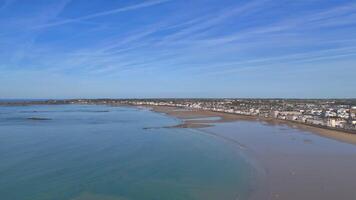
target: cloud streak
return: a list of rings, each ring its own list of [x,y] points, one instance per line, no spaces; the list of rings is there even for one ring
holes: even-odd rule
[[[71,23],[80,22],[86,20],[94,19],[94,18],[107,16],[110,15],[119,14],[119,13],[131,11],[139,9],[153,6],[165,3],[170,1],[172,0],[156,0],[154,1],[149,1],[142,3],[124,7],[111,10],[93,14],[80,17],[71,19],[66,19],[54,22],[48,23],[35,27],[36,28],[45,28],[55,26],[63,25]]]
[[[321,70],[327,62],[339,63],[346,60],[351,65],[356,63],[356,40],[355,36],[356,4],[335,3],[322,7],[316,5],[322,1],[302,2],[295,4],[287,4],[283,1],[227,1],[223,3],[211,1],[210,3],[164,0],[142,2],[124,7],[108,10],[109,5],[97,9],[105,11],[70,19],[60,19],[59,16],[69,16],[81,6],[77,1],[66,1],[38,6],[34,4],[30,13],[23,13],[21,9],[17,11],[11,8],[19,8],[19,2],[12,2],[10,7],[4,8],[8,15],[1,13],[0,26],[7,27],[1,31],[6,35],[0,36],[0,57],[2,61],[0,68],[9,71],[24,70],[82,78],[89,77],[96,79],[110,79],[132,85],[136,81],[148,82],[163,78],[174,81],[185,79],[214,82],[213,77],[228,78],[232,80],[244,79],[260,70],[277,71],[281,69],[292,70],[297,66],[312,65]],[[122,16],[126,12],[130,12],[130,18],[124,21]],[[19,12],[17,18],[12,17],[13,13]],[[197,9],[193,6],[201,6],[207,9]],[[95,23],[95,18],[100,18],[100,23]],[[103,4],[98,0],[97,7]],[[339,66],[335,64],[335,71]]]

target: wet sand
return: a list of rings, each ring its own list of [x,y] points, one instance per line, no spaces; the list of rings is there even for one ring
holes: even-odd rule
[[[245,116],[197,110],[189,110],[180,108],[160,106],[149,107],[153,111],[166,114],[180,119],[183,123],[173,127],[193,128],[197,128],[205,133],[216,137],[223,140],[230,145],[234,145],[242,150],[255,168],[257,172],[256,176],[259,183],[253,191],[251,198],[253,200],[313,200],[356,199],[356,155],[356,135],[299,124],[277,120],[271,120],[261,119],[251,116]]]
[[[210,111],[189,109],[181,108],[166,106],[149,106],[148,108],[155,112],[164,113],[168,115],[182,120],[182,123],[173,128],[200,128],[209,127],[216,123],[230,122],[237,121],[260,121],[268,123],[272,125],[286,125],[290,127],[312,132],[321,136],[352,144],[356,144],[356,135],[340,131],[321,128],[299,123],[276,119],[262,118],[254,116],[248,116],[233,114],[217,112]],[[213,117],[218,117],[221,118],[217,120],[203,119],[206,118],[210,118]],[[200,118],[202,120],[196,120]]]
[[[198,110],[179,108],[175,107],[163,106],[151,106],[148,108],[155,112],[167,114],[167,115],[180,119],[182,123],[174,127],[195,128],[210,126],[215,123],[230,122],[238,120],[256,120],[256,118],[251,116],[233,115],[235,114],[222,113],[210,111]],[[212,118],[218,118],[216,119],[210,119]]]
[[[247,154],[246,158],[252,160],[253,165],[257,170],[256,175],[258,179],[259,185],[252,194],[251,200],[269,199],[274,200],[282,199],[285,200],[313,200],[356,199],[356,183],[355,179],[356,175],[356,146],[354,145],[323,137],[306,130],[294,129],[285,125],[273,125],[265,123],[260,123],[244,121],[237,121],[239,122],[222,123],[210,128],[203,128],[202,130],[219,135],[232,144],[237,142],[245,147],[241,150]]]

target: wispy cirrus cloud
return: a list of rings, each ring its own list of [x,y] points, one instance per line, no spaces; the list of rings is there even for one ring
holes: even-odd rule
[[[263,8],[267,1],[268,0],[255,0],[244,4],[232,7],[233,8],[224,9],[215,14],[211,14],[207,16],[195,19],[196,20],[191,20],[189,26],[186,27],[174,33],[167,36],[162,39],[162,43],[169,41],[174,41],[180,38],[185,37],[194,37],[201,34],[206,31],[220,24],[229,19],[238,17],[246,13],[252,14]]]
[[[193,77],[198,80],[204,80],[214,76],[225,77],[241,77],[242,72],[256,73],[263,68],[273,71],[276,66],[284,66],[288,67],[306,63],[318,65],[320,69],[328,61],[338,62],[342,60],[348,60],[355,63],[356,39],[353,35],[356,31],[356,4],[347,2],[333,3],[317,6],[321,1],[309,2],[303,1],[296,4],[287,4],[283,1],[259,0],[251,1],[227,1],[222,4],[218,1],[209,3],[166,0],[155,0],[153,1],[143,1],[133,4],[112,2],[104,8],[95,8],[85,13],[94,13],[74,18],[63,19],[59,16],[71,16],[78,11],[77,1],[63,1],[59,3],[46,4],[32,12],[18,18],[0,19],[0,24],[5,26],[15,24],[17,29],[8,28],[2,31],[7,35],[0,35],[0,58],[5,64],[0,68],[44,71],[51,74],[60,74],[78,76],[87,76],[104,79],[109,77],[114,79],[130,81],[126,77],[134,76],[147,81],[163,76],[173,80],[186,77]],[[10,7],[14,9],[19,2],[12,2]],[[207,9],[197,9],[193,6],[203,6]]]
[[[111,10],[106,11],[92,14],[76,18],[69,19],[65,19],[57,21],[44,24],[34,27],[35,28],[43,28],[55,26],[63,25],[76,22],[80,22],[85,20],[89,20],[94,18],[107,16],[120,13],[139,9],[153,6],[165,3],[170,1],[172,0],[154,0],[152,1],[148,1],[141,3],[128,6]]]

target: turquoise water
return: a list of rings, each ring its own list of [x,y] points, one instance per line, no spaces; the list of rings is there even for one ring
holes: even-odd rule
[[[13,200],[152,200],[187,200],[191,199],[204,200],[214,199],[221,200],[245,199],[250,188],[251,169],[239,153],[237,148],[221,140],[198,131],[189,129],[143,129],[147,127],[160,127],[177,124],[176,120],[166,116],[148,111],[125,107],[92,106],[78,105],[0,107],[0,199]],[[48,120],[31,120],[30,117]]]

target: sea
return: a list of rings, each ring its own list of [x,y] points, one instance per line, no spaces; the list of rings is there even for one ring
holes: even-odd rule
[[[30,105],[28,106],[0,106],[0,199],[9,200],[211,200],[225,200],[248,199],[254,180],[254,169],[244,154],[233,144],[198,129],[162,128],[179,124],[179,120],[163,114],[153,112],[149,110],[132,107],[116,107],[101,105]]]

